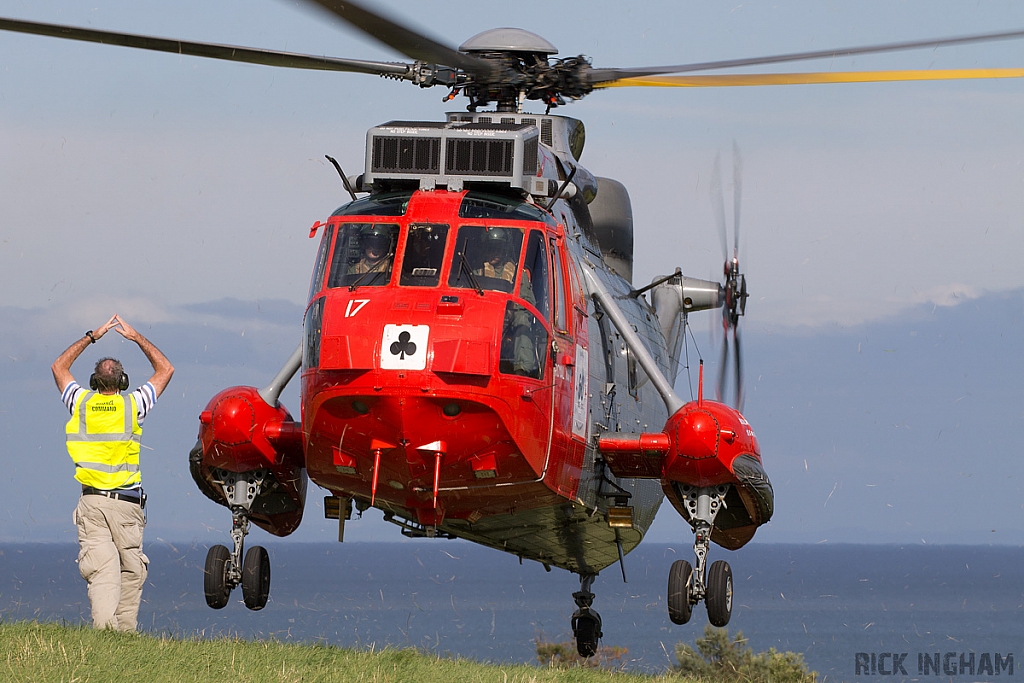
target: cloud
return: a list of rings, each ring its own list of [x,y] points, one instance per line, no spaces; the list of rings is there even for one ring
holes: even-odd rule
[[[41,368],[47,368],[54,358],[89,329],[96,329],[116,313],[170,354],[158,337],[169,332],[175,340],[171,344],[180,361],[219,365],[230,364],[241,346],[249,349],[248,354],[257,354],[272,367],[278,354],[282,363],[300,339],[303,312],[302,306],[283,300],[249,301],[226,299],[191,305],[170,305],[142,297],[100,297],[36,308],[0,307],[0,358],[6,358],[10,377],[38,377]],[[101,343],[105,353],[117,354],[122,347],[130,354],[135,351],[112,330]],[[280,355],[276,349],[277,344],[287,349]],[[89,356],[102,347],[87,349]]]
[[[917,297],[920,301],[946,307],[952,307],[971,300],[979,298],[985,294],[985,290],[974,286],[961,283],[951,283],[944,286],[935,286],[917,293]]]
[[[194,325],[225,330],[233,330],[246,327],[256,330],[265,330],[300,325],[304,309],[297,304],[282,300],[246,301],[230,298],[196,304],[171,305],[151,298],[137,297],[121,297],[101,296],[61,303],[48,307],[23,308],[13,307],[0,307],[0,327],[4,340],[0,345],[18,340],[25,342],[58,335],[67,336],[69,329],[94,329],[106,323],[115,312],[135,328],[141,329],[158,325]]]

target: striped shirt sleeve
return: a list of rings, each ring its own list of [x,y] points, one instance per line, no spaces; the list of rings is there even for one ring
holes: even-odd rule
[[[82,387],[76,381],[72,380],[65,388],[62,393],[62,401],[68,409],[69,413],[73,413],[74,406],[80,391],[83,391]]]
[[[137,413],[139,425],[141,426],[146,416],[155,404],[157,399],[154,386],[149,381],[133,392],[137,406]]]

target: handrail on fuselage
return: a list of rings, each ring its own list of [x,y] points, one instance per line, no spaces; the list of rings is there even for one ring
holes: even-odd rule
[[[626,319],[618,305],[588,263],[582,262],[583,274],[591,294],[601,305],[635,357],[649,377],[665,403],[669,415],[676,413],[684,404],[658,366],[648,350]]]

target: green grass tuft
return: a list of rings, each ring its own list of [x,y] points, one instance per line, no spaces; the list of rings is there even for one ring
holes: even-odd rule
[[[272,641],[248,641],[230,638],[207,640],[173,638],[95,630],[88,627],[21,622],[0,624],[0,680],[22,683],[190,682],[203,683],[316,683],[324,682],[411,683],[495,682],[500,683],[683,683],[696,680],[672,674],[648,676],[586,668],[542,668],[526,665],[489,665],[463,659],[448,659],[407,649],[387,649],[369,652],[312,644],[289,644]]]

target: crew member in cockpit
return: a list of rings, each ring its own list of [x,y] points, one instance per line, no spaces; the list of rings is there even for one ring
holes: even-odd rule
[[[484,236],[483,243],[483,262],[481,268],[474,273],[476,275],[501,279],[514,284],[516,272],[516,263],[509,253],[510,249],[509,240],[505,230],[501,228],[489,228]],[[524,271],[524,279],[529,277]]]
[[[391,237],[387,228],[378,224],[367,228],[360,234],[360,244],[362,252],[360,260],[349,266],[348,274],[355,275],[377,272],[390,275],[393,256],[390,249],[391,245]]]
[[[501,279],[514,284],[517,268],[518,254],[511,254],[513,242],[504,228],[489,228],[484,236],[483,245],[483,260],[482,267],[474,272],[475,275]],[[536,307],[537,303],[529,270],[523,268],[519,291],[520,297]]]

